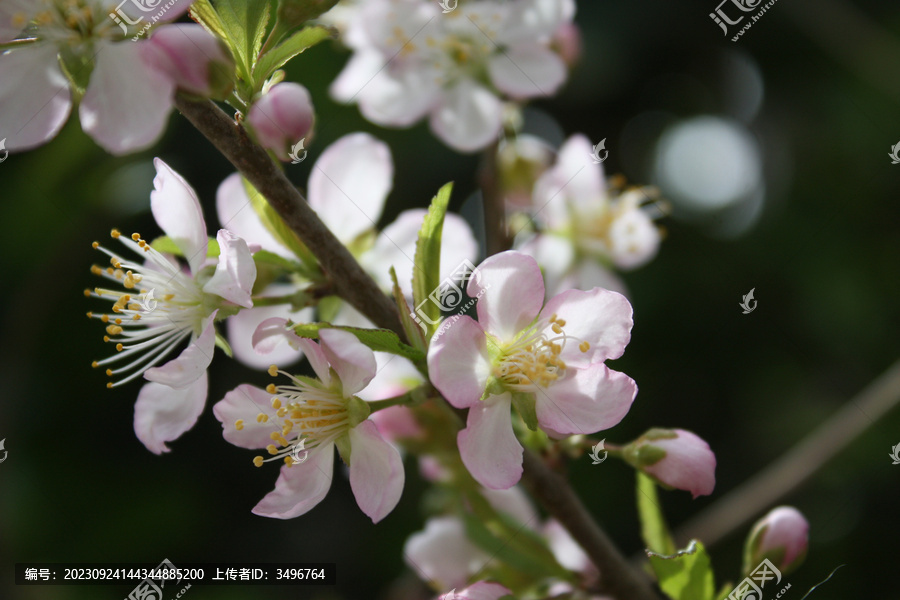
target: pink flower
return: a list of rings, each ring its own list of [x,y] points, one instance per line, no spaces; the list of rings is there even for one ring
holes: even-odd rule
[[[694,498],[712,493],[715,485],[715,475],[716,459],[708,444],[694,433],[679,429],[651,429],[637,440],[628,445],[624,450],[624,455],[627,461],[666,486],[691,492]]]
[[[349,332],[327,329],[320,332],[320,344],[303,338],[297,342],[309,360],[318,378],[297,377],[278,371],[291,379],[291,385],[277,386],[272,384],[264,390],[248,385],[241,385],[214,406],[214,413],[223,426],[223,435],[227,441],[243,448],[266,448],[274,460],[284,460],[275,488],[252,511],[258,515],[283,519],[293,518],[309,511],[325,497],[331,485],[335,446],[349,467],[351,488],[361,510],[375,522],[382,520],[398,503],[404,484],[404,472],[399,452],[382,438],[373,422],[366,418],[369,414],[369,406],[355,395],[364,389],[375,375],[376,367],[374,353]],[[292,457],[301,441],[306,454],[296,463]],[[259,455],[253,462],[259,467],[266,461]]]
[[[272,151],[282,161],[292,161],[290,154],[292,147],[310,134],[314,121],[314,110],[310,94],[305,87],[296,83],[286,82],[275,85],[252,105],[247,118],[247,122],[255,133],[258,141],[263,147]]]
[[[0,54],[0,128],[11,152],[38,147],[53,138],[66,122],[73,105],[71,88],[84,88],[79,110],[82,127],[103,148],[114,154],[123,154],[148,147],[161,135],[172,107],[175,82],[153,66],[147,40],[127,41],[124,36],[132,34],[150,21],[129,3],[121,10],[132,12],[117,24],[110,16],[110,3],[104,0],[81,0],[61,4],[52,0],[8,0],[0,4],[0,44],[13,40],[32,22],[36,25],[28,32],[35,40]],[[160,23],[172,20],[187,10],[192,0],[177,0],[159,19]],[[125,24],[130,21],[135,22],[132,28]]]
[[[470,297],[482,296],[477,305],[478,322],[465,315],[432,343],[427,357],[432,382],[456,408],[469,408],[467,427],[457,435],[461,458],[475,479],[488,488],[501,489],[512,486],[521,478],[523,450],[514,433],[509,412],[513,401],[526,424],[554,434],[588,434],[616,425],[628,411],[638,390],[632,378],[608,368],[603,361],[621,357],[630,338],[633,311],[627,300],[617,293],[598,288],[589,291],[571,290],[555,296],[543,307],[544,287],[540,270],[533,258],[511,250],[491,257],[479,266],[480,277],[471,279],[466,290]]]
[[[745,547],[745,572],[750,573],[763,559],[769,559],[784,575],[794,570],[804,561],[808,548],[808,540],[809,524],[803,515],[795,507],[781,506],[772,510],[756,523],[749,534]]]
[[[168,451],[165,442],[173,440],[192,427],[204,406],[207,392],[206,370],[212,360],[216,334],[214,321],[245,307],[252,307],[251,291],[256,277],[256,266],[244,241],[223,228],[216,235],[220,252],[218,259],[207,259],[208,241],[205,223],[197,196],[187,182],[160,159],[156,159],[155,189],[151,194],[151,208],[156,222],[185,258],[188,268],[183,270],[173,257],[158,252],[136,233],[128,237],[113,229],[112,236],[140,257],[136,260],[129,260],[95,242],[93,246],[109,256],[109,267],[92,266],[93,273],[124,289],[98,287],[85,292],[86,296],[113,301],[111,313],[87,313],[107,325],[104,340],[114,345],[116,352],[113,356],[93,363],[94,367],[106,367],[106,375],[118,379],[106,385],[116,387],[141,376],[150,381],[140,392],[135,408],[135,432],[147,448],[158,454]],[[184,341],[189,344],[177,357],[162,364]],[[111,366],[121,361],[126,364],[115,368]]]
[[[513,593],[510,590],[499,584],[490,582],[480,581],[460,591],[452,590],[438,597],[438,600],[498,600]]]

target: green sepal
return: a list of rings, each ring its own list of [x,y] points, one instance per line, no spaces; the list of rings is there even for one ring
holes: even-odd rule
[[[349,435],[345,433],[345,434],[339,436],[334,442],[338,450],[340,456],[344,463],[349,466],[351,463],[351,445]]]
[[[414,267],[412,280],[414,309],[417,313],[421,305],[424,314],[423,318],[427,331],[424,337],[429,341],[435,332],[441,317],[440,306],[429,300],[429,295],[440,285],[440,259],[442,239],[442,229],[452,190],[454,184],[448,183],[441,188],[433,199],[418,234],[414,259]]]
[[[335,329],[349,332],[356,336],[360,341],[374,351],[386,352],[407,358],[415,363],[425,359],[425,353],[402,342],[396,333],[387,329],[368,329],[346,326],[338,326],[325,322],[292,325],[293,332],[302,338],[318,339],[320,329]]]
[[[220,348],[229,358],[233,358],[233,352],[231,347],[228,341],[216,330],[215,341],[215,346]]]
[[[539,427],[536,412],[536,398],[534,393],[512,392],[512,403],[515,408],[526,425],[531,431],[536,431]]]
[[[702,544],[696,540],[691,540],[687,548],[670,555],[664,555],[649,551],[646,552],[652,569],[657,578],[658,585],[668,597],[674,600],[714,600],[716,593],[713,574],[709,557]]]
[[[641,471],[637,471],[636,492],[636,498],[639,517],[641,524],[641,534],[647,549],[658,554],[669,555],[675,553],[676,548],[669,529],[662,512],[655,481]]]

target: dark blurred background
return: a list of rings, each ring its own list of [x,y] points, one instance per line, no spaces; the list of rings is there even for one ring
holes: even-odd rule
[[[898,345],[900,170],[886,155],[900,134],[900,5],[876,0],[780,0],[734,44],[709,17],[717,1],[579,0],[577,22],[583,31],[584,56],[561,95],[530,108],[527,127],[560,140],[581,131],[595,142],[607,137],[607,173],[623,173],[631,183],[658,183],[672,206],[660,255],[646,267],[624,275],[635,310],[634,335],[624,357],[611,365],[639,382],[639,397],[623,424],[604,434],[611,443],[627,441],[654,425],[691,429],[709,441],[718,458],[716,493],[694,501],[684,492],[662,492],[665,511],[676,527],[774,460],[836,411],[900,356]],[[282,522],[253,516],[249,510],[275,484],[276,468],[253,469],[250,453],[225,443],[211,410],[161,458],[144,449],[131,430],[138,383],[111,391],[89,362],[106,355],[100,326],[84,316],[99,305],[83,297],[82,289],[96,284],[88,269],[98,256],[89,245],[116,227],[154,237],[159,233],[148,212],[154,156],[160,156],[196,187],[213,233],[215,189],[233,169],[181,116],[173,114],[166,137],[150,151],[121,158],[108,156],[83,134],[75,118],[52,144],[0,164],[0,254],[3,266],[0,431],[10,455],[0,466],[0,598],[63,600],[123,598],[132,587],[15,587],[12,564],[25,561],[94,562],[316,561],[337,563],[339,584],[333,588],[192,587],[190,600],[259,598],[364,599],[392,597],[391,582],[412,576],[402,563],[402,542],[423,525],[422,484],[412,463],[407,463],[407,486],[399,507],[377,528],[357,509],[345,477],[336,476],[329,498],[304,517]],[[900,411],[893,410],[820,470],[810,482],[781,501],[799,508],[811,522],[809,558],[799,571],[787,577],[795,600],[839,565],[846,564],[813,598],[897,598],[900,470],[887,455],[900,440]],[[319,116],[310,158],[343,134],[363,129],[390,143],[396,165],[395,183],[381,226],[407,207],[424,206],[441,184],[455,179],[454,209],[476,192],[478,157],[457,155],[432,138],[424,125],[401,131],[380,129],[364,121],[355,107],[337,106],[326,91],[349,54],[336,44],[325,43],[293,61],[288,78],[309,86]],[[641,548],[633,498],[633,472],[613,460],[596,469],[583,459],[571,467],[571,480],[596,516],[629,555]],[[262,382],[264,377],[219,355],[212,365],[209,405],[241,382]],[[711,548],[718,584],[738,578],[741,544],[749,524]],[[309,160],[287,171],[302,188],[314,161]],[[745,316],[737,304],[754,287],[759,308]]]

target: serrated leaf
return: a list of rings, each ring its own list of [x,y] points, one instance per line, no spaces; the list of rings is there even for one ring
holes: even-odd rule
[[[337,31],[325,26],[317,25],[305,27],[299,31],[294,33],[274,48],[266,52],[259,60],[254,70],[254,79],[258,82],[263,82],[273,73],[295,57],[309,48],[327,39],[337,37]]]
[[[179,247],[167,236],[160,236],[153,240],[150,244],[152,248],[159,252],[176,256],[184,257],[183,253]],[[214,238],[208,238],[207,258],[215,258],[219,256],[220,250],[217,240]]]
[[[426,354],[428,344],[425,338],[425,333],[420,325],[413,319],[411,311],[404,295],[399,285],[395,269],[391,265],[389,271],[393,284],[392,293],[400,315],[401,324],[408,339],[412,346]]]
[[[208,0],[195,0],[190,9],[190,13],[191,17],[205,28],[209,32],[223,41],[227,43],[229,39],[221,20],[213,7]]]
[[[272,10],[272,0],[213,0],[213,5],[218,16],[225,38],[234,55],[243,79],[249,80],[255,66],[267,28]]]
[[[692,540],[687,548],[671,555],[664,555],[652,552],[647,552],[651,567],[656,575],[659,586],[672,600],[714,600],[716,591],[709,557],[702,544],[696,540]]]
[[[298,336],[313,339],[318,339],[320,329],[336,329],[352,333],[364,344],[374,351],[386,352],[404,357],[415,363],[425,359],[425,353],[401,342],[399,336],[393,331],[386,329],[369,329],[345,326],[338,326],[325,322],[320,323],[298,324],[293,326],[293,330]]]
[[[643,540],[649,550],[658,554],[669,555],[673,554],[676,549],[675,545],[661,509],[655,481],[644,473],[637,471],[636,498]]]
[[[321,276],[316,259],[305,245],[297,236],[284,222],[275,210],[257,190],[247,180],[242,178],[244,188],[253,208],[263,225],[275,239],[294,253],[300,261],[303,267],[303,275],[312,280],[320,280]]]
[[[444,185],[433,199],[418,234],[414,259],[414,268],[412,281],[414,304],[415,310],[424,312],[427,330],[426,339],[430,340],[437,327],[437,323],[441,317],[440,308],[436,303],[428,300],[429,295],[440,285],[440,259],[443,224],[453,186],[452,182]]]

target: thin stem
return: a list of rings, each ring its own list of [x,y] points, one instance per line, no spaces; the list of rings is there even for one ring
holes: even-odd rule
[[[511,246],[507,230],[504,199],[500,185],[497,161],[499,144],[495,142],[485,150],[482,159],[480,182],[483,202],[486,254],[490,256],[508,250]]]
[[[659,600],[658,596],[649,580],[633,568],[595,521],[565,479],[546,466],[541,459],[529,450],[525,450],[523,484],[550,514],[559,521],[586,552],[601,574],[601,582],[605,591],[618,600]]]
[[[768,467],[730,492],[697,517],[686,524],[675,534],[680,544],[692,538],[700,539],[708,548],[770,507],[779,499],[801,486],[830,459],[842,451],[858,436],[896,405],[900,397],[900,361],[896,361],[891,367],[848,402],[829,419]]]
[[[196,102],[178,94],[175,101],[176,107],[244,176],[263,196],[317,258],[324,271],[330,278],[338,295],[348,302],[378,326],[393,330],[404,337],[398,313],[392,302],[362,268],[351,254],[322,222],[300,193],[275,164],[264,149],[254,143],[241,125],[237,124],[211,101]]]

